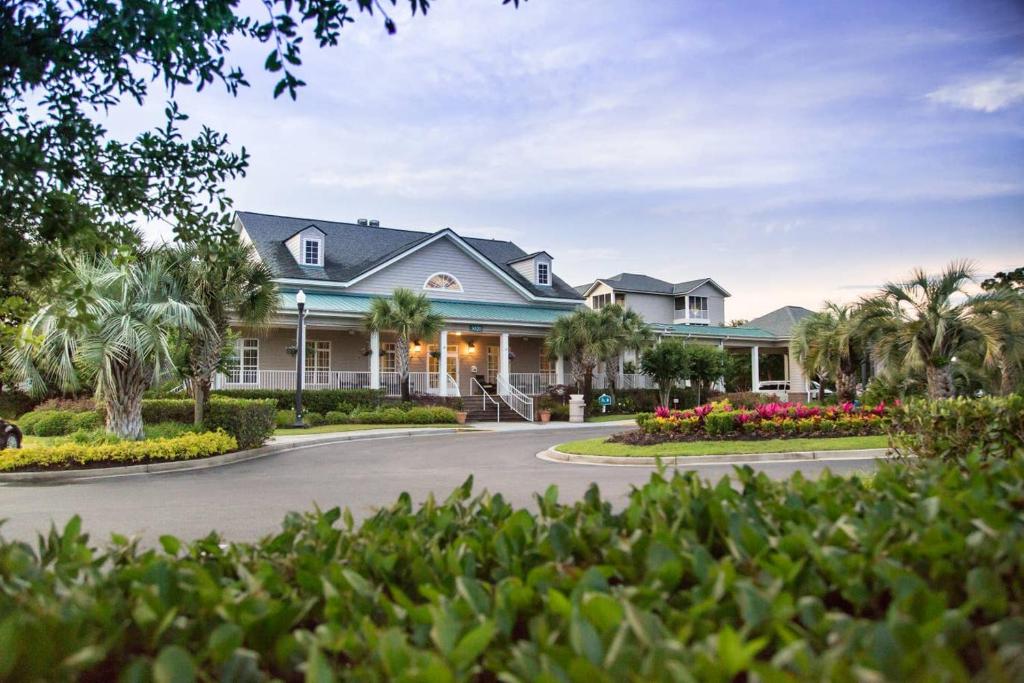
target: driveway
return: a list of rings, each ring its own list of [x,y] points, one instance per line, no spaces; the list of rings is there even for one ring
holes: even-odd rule
[[[597,426],[571,431],[474,432],[385,438],[315,446],[225,467],[166,474],[120,477],[49,486],[0,486],[0,519],[7,518],[0,531],[8,539],[34,540],[36,532],[45,532],[53,521],[61,527],[73,513],[80,514],[94,541],[106,540],[111,532],[142,535],[149,542],[166,533],[192,540],[215,529],[231,540],[252,540],[276,530],[287,511],[348,506],[359,520],[393,501],[405,490],[419,503],[431,492],[441,500],[472,473],[476,489],[502,493],[513,505],[532,505],[532,495],[557,483],[562,501],[580,498],[592,481],[599,484],[605,498],[617,503],[624,501],[631,487],[647,480],[652,469],[639,467],[611,467],[559,464],[537,460],[534,454],[562,441],[610,434],[622,427]],[[811,477],[830,467],[835,472],[873,469],[873,461],[793,461],[753,465],[773,478],[784,478],[798,470]],[[730,465],[705,465],[693,468],[713,481],[732,472]]]

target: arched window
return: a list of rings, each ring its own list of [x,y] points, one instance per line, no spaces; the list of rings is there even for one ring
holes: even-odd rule
[[[462,284],[452,275],[448,273],[440,272],[432,275],[425,282],[423,288],[426,290],[440,290],[454,292],[463,292]]]

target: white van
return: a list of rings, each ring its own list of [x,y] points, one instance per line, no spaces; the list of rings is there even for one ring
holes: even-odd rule
[[[773,380],[771,381],[763,381],[758,384],[758,391],[790,392],[790,381],[779,381]],[[810,392],[812,396],[816,396],[819,390],[820,384],[813,380],[810,384]],[[832,395],[834,392],[826,387],[824,395]]]

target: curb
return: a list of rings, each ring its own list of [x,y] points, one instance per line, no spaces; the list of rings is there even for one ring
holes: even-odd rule
[[[697,465],[703,464],[734,465],[770,462],[828,460],[871,460],[885,458],[891,451],[887,449],[869,449],[822,451],[784,452],[753,454],[651,457],[645,456],[598,456],[571,454],[558,451],[558,445],[535,454],[537,458],[545,461],[563,464],[634,467]]]
[[[444,434],[472,431],[461,428],[433,428],[429,430],[413,429],[376,435],[368,433],[358,434],[340,434],[336,436],[266,445],[260,448],[240,451],[198,459],[76,470],[40,471],[0,473],[0,485],[33,484],[60,484],[106,478],[157,474],[214,468],[259,459],[280,453],[335,443]]]

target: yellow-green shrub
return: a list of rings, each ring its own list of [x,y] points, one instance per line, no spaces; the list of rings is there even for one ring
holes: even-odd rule
[[[22,469],[66,469],[98,463],[129,464],[145,461],[165,461],[186,460],[217,455],[236,450],[238,446],[235,438],[221,431],[213,432],[184,434],[178,437],[137,441],[125,441],[114,443],[93,445],[69,443],[54,446],[19,449],[8,449],[0,452],[0,471],[10,471]]]

